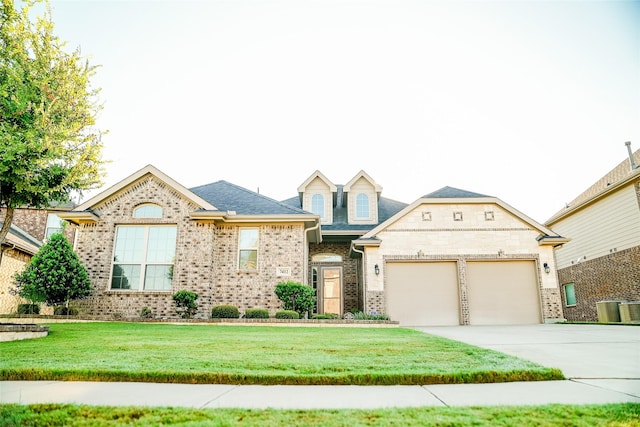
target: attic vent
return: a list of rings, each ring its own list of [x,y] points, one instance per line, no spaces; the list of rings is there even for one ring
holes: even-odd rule
[[[454,212],[453,213],[453,217],[454,221],[463,221],[463,216],[462,212],[458,211]]]
[[[485,220],[488,221],[493,221],[494,219],[494,212],[492,211],[486,211],[484,212],[485,216]]]
[[[422,214],[422,220],[425,221],[430,221],[432,220],[432,216],[431,212],[427,211],[423,211]]]

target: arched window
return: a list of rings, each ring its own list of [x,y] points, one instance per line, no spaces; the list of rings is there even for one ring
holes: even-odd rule
[[[356,198],[356,218],[370,218],[369,209],[369,199],[367,195],[363,193],[359,193]]]
[[[312,196],[311,205],[311,212],[315,214],[320,216],[322,219],[324,216],[324,199],[322,195],[320,194],[315,194]]]
[[[322,253],[320,254],[316,254],[312,256],[312,262],[342,262],[342,256],[338,255],[339,254],[327,253]]]
[[[144,204],[135,208],[133,212],[133,218],[162,218],[162,209],[160,206],[153,204]]]

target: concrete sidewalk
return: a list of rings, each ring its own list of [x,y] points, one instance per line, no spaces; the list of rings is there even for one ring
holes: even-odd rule
[[[344,409],[366,409],[396,407],[447,406],[539,405],[553,403],[576,404],[598,404],[622,402],[640,402],[640,380],[600,380],[576,381],[561,381],[524,382],[481,384],[407,386],[271,386],[249,385],[201,385],[179,384],[30,381],[12,381],[0,382],[0,403],[32,404],[37,403],[67,403],[114,406],[161,406],[209,408]]]

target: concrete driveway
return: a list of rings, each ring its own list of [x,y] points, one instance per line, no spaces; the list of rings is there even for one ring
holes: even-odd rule
[[[560,368],[566,377],[572,379],[631,379],[640,380],[640,326],[603,325],[547,324],[533,325],[501,326],[461,326],[421,327],[413,328],[428,333],[498,351],[532,361],[548,367]]]

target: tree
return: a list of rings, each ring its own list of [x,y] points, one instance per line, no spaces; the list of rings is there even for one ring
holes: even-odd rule
[[[275,292],[278,297],[284,304],[284,309],[287,310],[297,311],[302,318],[306,312],[307,314],[316,304],[315,290],[311,287],[295,282],[281,282],[276,285]]]
[[[50,305],[68,305],[69,300],[80,299],[92,294],[92,288],[85,269],[71,245],[62,233],[56,233],[51,236],[45,245],[43,245],[23,271],[15,276],[15,282],[17,294],[34,302],[45,302]]]
[[[90,79],[95,73],[95,68],[82,58],[79,51],[65,52],[65,44],[54,35],[49,2],[45,0],[45,13],[31,22],[29,13],[38,0],[26,0],[21,10],[15,7],[13,0],[0,0],[0,207],[6,208],[5,220],[0,230],[0,243],[4,241],[13,219],[14,209],[20,206],[43,208],[57,202],[68,202],[72,192],[94,188],[99,185],[104,174],[101,157],[102,150],[101,133],[95,126],[97,114],[102,106],[95,101],[99,90],[90,86]]]

